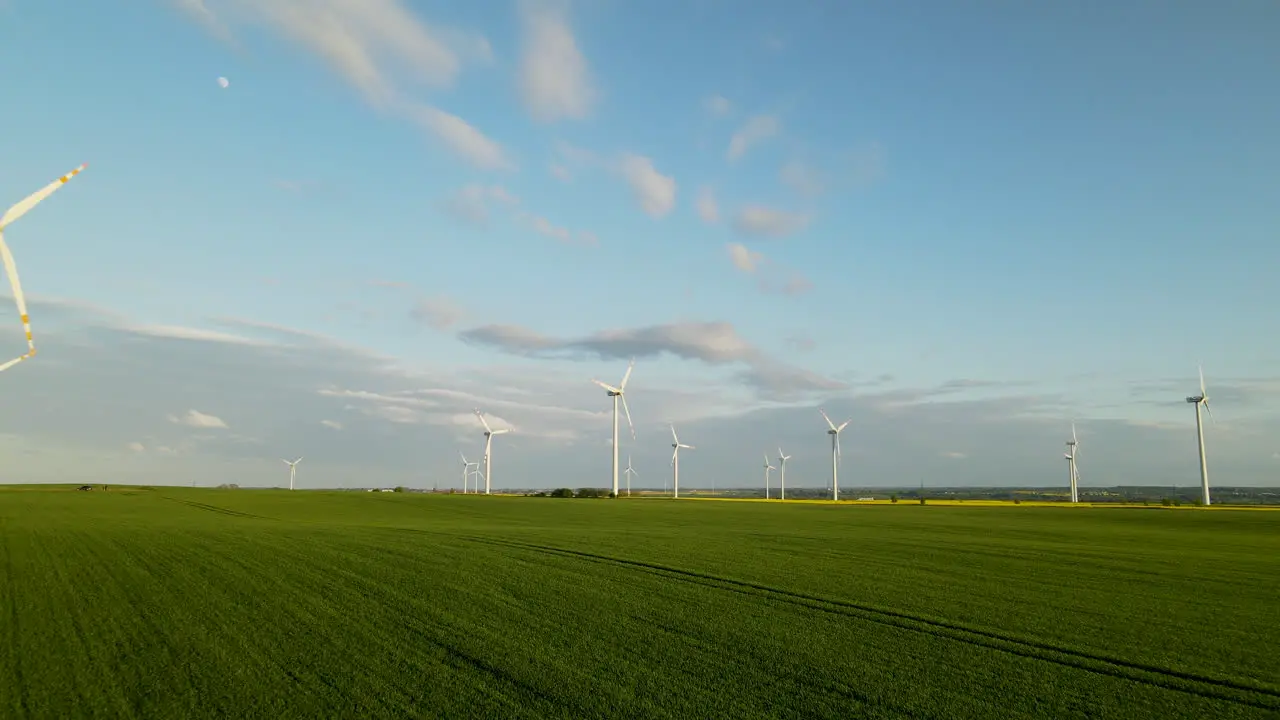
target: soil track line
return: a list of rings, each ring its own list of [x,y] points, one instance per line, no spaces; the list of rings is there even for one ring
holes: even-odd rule
[[[633,569],[669,578],[738,593],[767,597],[816,610],[858,618],[968,644],[1171,690],[1271,711],[1280,711],[1280,690],[1261,684],[1237,679],[1196,674],[1122,659],[1084,650],[974,627],[951,621],[872,605],[825,597],[653,563],[546,545],[466,535],[471,542],[573,558]]]

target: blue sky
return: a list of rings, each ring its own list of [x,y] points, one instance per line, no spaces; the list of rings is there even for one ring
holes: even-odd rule
[[[262,484],[283,455],[308,455],[298,476],[328,487],[364,476],[419,485],[451,482],[457,447],[478,454],[477,405],[516,428],[495,460],[495,483],[505,487],[607,484],[608,400],[587,379],[615,380],[635,354],[636,467],[655,482],[668,472],[666,420],[679,422],[699,451],[682,460],[682,485],[759,483],[759,453],[787,443],[790,482],[822,486],[825,436],[817,405],[852,417],[842,477],[847,484],[1053,484],[1066,476],[1060,453],[1072,417],[1081,425],[1083,484],[1197,482],[1191,394],[1203,360],[1219,423],[1209,429],[1211,475],[1217,484],[1273,484],[1280,469],[1280,344],[1275,329],[1280,259],[1280,97],[1269,90],[1280,61],[1280,10],[1266,3],[1108,3],[1106,7],[832,3],[537,1],[448,4],[397,0],[151,0],[122,7],[57,0],[0,3],[0,67],[9,68],[0,194],[9,204],[85,160],[90,169],[6,231],[28,291],[40,355],[6,373],[0,433],[26,457],[4,481],[104,479]],[[7,348],[22,352],[18,321],[10,317]]]

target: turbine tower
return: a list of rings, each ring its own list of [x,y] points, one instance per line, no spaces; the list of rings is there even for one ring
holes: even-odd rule
[[[296,472],[296,465],[301,462],[303,458],[300,457],[293,461],[281,460],[290,467],[290,480],[289,489],[294,491],[294,483]]]
[[[467,494],[467,481],[471,474],[470,468],[475,465],[478,470],[479,462],[469,462],[461,451],[459,451],[460,456],[463,467],[463,485],[462,490],[463,494]]]
[[[765,483],[766,487],[766,499],[770,499],[770,472],[776,468],[772,466],[766,452],[764,458]]]
[[[613,497],[617,498],[619,487],[619,420],[618,409],[620,399],[634,440],[635,434],[625,397],[625,388],[634,367],[634,358],[629,365],[620,384],[615,387],[593,378],[592,382],[605,389],[613,401],[612,471],[612,489]]]
[[[1204,439],[1201,406],[1217,424],[1209,405],[1202,365],[1199,370],[1200,386],[1200,395],[1186,397],[1186,402],[1195,405],[1197,435],[1198,439],[1202,497],[1203,506],[1209,506],[1211,501],[1207,469],[1207,463]]]
[[[630,456],[628,456],[628,463],[625,470],[626,478],[626,489],[627,497],[631,497],[631,475],[639,474],[633,469]]]
[[[693,445],[682,444],[679,440],[673,423],[671,429],[673,437],[673,455],[672,459],[673,475],[673,498],[678,498],[679,488],[678,480],[679,478],[679,471],[678,454],[680,449],[695,449]]]
[[[1078,503],[1078,474],[1076,461],[1079,445],[1074,422],[1072,424],[1072,439],[1066,442],[1067,450],[1063,457],[1068,461],[1070,495],[1070,503]]]
[[[826,421],[829,427],[828,433],[832,438],[832,501],[838,501],[839,497],[838,474],[838,466],[841,455],[839,435],[851,421],[847,420],[838,427],[834,424],[824,410],[820,408],[820,412]]]
[[[482,424],[485,430],[484,434],[485,438],[484,465],[485,494],[490,494],[491,486],[491,464],[492,466],[491,454],[492,438],[497,435],[505,434],[511,432],[510,428],[494,430],[489,426],[482,413],[479,409],[475,409],[474,412]]]
[[[5,228],[24,215],[88,166],[83,164],[77,168],[28,196],[4,212],[0,219],[0,253],[13,294],[17,312],[25,333],[28,349],[26,353],[1,365],[0,371],[6,370],[36,354],[25,298],[17,271],[15,261],[8,246],[4,241],[3,236]]]
[[[778,453],[778,458],[780,462],[780,499],[785,500],[785,464],[787,460],[791,459],[791,456],[785,455],[779,446]]]

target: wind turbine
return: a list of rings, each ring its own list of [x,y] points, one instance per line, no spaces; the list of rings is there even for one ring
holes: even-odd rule
[[[476,466],[478,473],[479,462],[469,462],[461,451],[459,451],[460,456],[463,466],[463,494],[467,494],[467,483],[468,479],[472,474],[470,470],[471,466]]]
[[[87,164],[81,166],[66,174],[6,210],[0,218],[0,253],[13,294],[19,317],[25,333],[29,350],[21,356],[0,365],[0,372],[36,355],[25,298],[17,271],[15,261],[8,246],[3,239],[3,233],[6,227],[24,215],[85,168]]]
[[[612,489],[613,497],[617,498],[619,487],[619,420],[618,409],[620,399],[634,440],[635,434],[625,397],[625,388],[635,364],[633,359],[629,365],[620,384],[615,387],[593,378],[592,382],[605,389],[613,401],[612,472]]]
[[[300,457],[293,461],[281,460],[290,467],[290,484],[289,489],[294,491],[294,483],[296,472],[296,465],[301,462],[303,458]]]
[[[630,456],[628,456],[628,463],[625,470],[626,478],[626,487],[627,497],[631,497],[631,491],[630,487],[631,483],[631,475],[639,474],[633,469]]]
[[[1201,406],[1207,411],[1211,419],[1216,423],[1209,405],[1202,365],[1199,370],[1200,386],[1200,395],[1186,397],[1186,402],[1195,404],[1197,434],[1198,438],[1202,496],[1202,502],[1204,506],[1209,506],[1211,502],[1207,470],[1207,464],[1201,412]]]
[[[764,455],[764,464],[766,491],[766,499],[770,499],[770,472],[775,469],[771,464],[766,452]]]
[[[841,455],[839,437],[840,432],[851,422],[848,420],[838,426],[834,424],[824,410],[820,408],[820,412],[826,421],[829,427],[828,434],[832,436],[832,501],[838,501],[839,492],[838,479],[838,466]]]
[[[678,498],[679,487],[678,483],[679,475],[678,453],[680,449],[695,449],[695,446],[680,443],[673,423],[671,429],[673,437],[673,442],[672,446],[674,450],[672,459],[673,475],[673,498]]]
[[[1076,461],[1079,445],[1074,422],[1072,424],[1072,439],[1066,442],[1068,450],[1064,453],[1064,457],[1068,462],[1069,473],[1070,503],[1078,503],[1078,473]]]
[[[481,422],[485,429],[484,435],[486,439],[485,445],[484,462],[485,494],[490,494],[491,484],[491,450],[492,438],[497,435],[508,433],[512,430],[509,428],[494,430],[488,424],[480,410],[476,409],[474,412]]]
[[[779,453],[778,458],[780,461],[780,499],[785,500],[785,464],[787,460],[791,459],[791,456],[785,455],[779,446],[778,453]]]

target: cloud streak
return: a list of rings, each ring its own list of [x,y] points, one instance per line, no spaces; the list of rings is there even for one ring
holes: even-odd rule
[[[405,116],[436,137],[446,148],[479,169],[503,170],[515,167],[499,144],[460,117],[413,99],[406,88],[446,89],[453,86],[467,61],[481,63],[492,61],[492,47],[484,36],[457,28],[432,25],[420,19],[402,0],[318,0],[174,0],[176,6],[220,39],[231,41],[235,25],[262,25],[293,41],[298,47],[320,58],[340,77],[359,92],[372,107]]]
[[[531,115],[539,121],[550,122],[562,119],[583,119],[589,114],[596,95],[585,58],[578,46],[568,20],[566,5],[548,0],[523,0],[519,3],[522,25],[522,40],[523,48],[518,80],[522,98]]]

